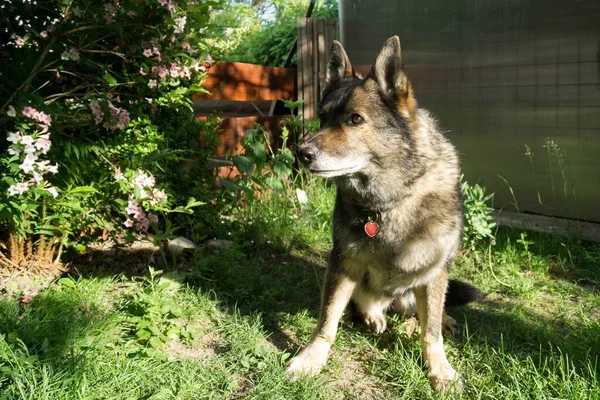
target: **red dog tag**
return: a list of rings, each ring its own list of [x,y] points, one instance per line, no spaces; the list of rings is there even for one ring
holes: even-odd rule
[[[377,233],[379,229],[379,225],[377,223],[373,222],[366,222],[364,227],[366,234],[370,237],[374,237]]]

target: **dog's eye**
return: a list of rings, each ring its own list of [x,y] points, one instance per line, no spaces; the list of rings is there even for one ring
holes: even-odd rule
[[[360,115],[355,113],[356,114],[352,114],[352,115],[349,122],[353,125],[359,125],[363,123],[364,121],[364,120]]]

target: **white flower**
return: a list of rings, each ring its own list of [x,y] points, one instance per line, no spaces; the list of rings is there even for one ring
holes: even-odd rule
[[[308,203],[308,199],[307,195],[305,191],[300,189],[296,189],[296,192],[297,198],[300,204],[306,204]]]
[[[61,54],[61,59],[64,60],[68,60],[79,61],[80,57],[79,52],[75,47],[71,47],[70,49],[66,50],[62,53]]]
[[[34,170],[33,175],[32,181],[35,185],[36,184],[40,182],[44,180],[43,179],[42,175],[35,171]]]
[[[24,135],[26,136],[21,137],[20,142],[22,144],[25,146],[28,146],[33,145],[34,141],[33,137],[29,135]]]
[[[152,79],[151,78],[148,82],[148,87],[152,89],[157,87],[158,85],[156,80]]]
[[[56,174],[58,171],[58,165],[56,164],[54,165],[48,165],[45,170],[51,173]]]
[[[185,16],[180,18],[175,19],[176,26],[174,32],[177,33],[182,33],[185,27],[186,23],[186,18]]]
[[[13,196],[14,195],[19,195],[27,191],[29,187],[27,183],[18,183],[15,185],[11,185],[8,190],[9,195]]]
[[[19,167],[21,169],[26,173],[30,173],[34,170],[35,162],[37,161],[38,157],[34,154],[27,154],[24,161],[23,162]]]
[[[25,153],[28,154],[33,154],[37,151],[36,150],[35,146],[31,145],[27,145],[24,150]]]
[[[21,136],[20,133],[16,132],[11,132],[7,137],[7,141],[14,143],[16,143],[20,141],[21,140]]]
[[[17,156],[20,155],[20,151],[18,149],[10,148],[8,150],[9,155]]]
[[[125,178],[120,169],[121,168],[116,168],[115,171],[114,178],[116,181],[120,181],[125,179]]]
[[[8,108],[7,115],[11,117],[15,117],[16,116],[16,112],[14,107],[11,105],[9,105]]]
[[[56,188],[54,187],[51,187],[44,189],[49,192],[54,198],[58,197],[58,193]]]
[[[51,142],[49,139],[49,134],[47,134],[39,137],[37,141],[35,142],[34,146],[44,154],[46,154],[49,150],[51,146]]]

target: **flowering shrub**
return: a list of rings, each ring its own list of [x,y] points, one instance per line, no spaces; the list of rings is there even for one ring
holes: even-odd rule
[[[160,183],[166,160],[180,160],[189,141],[175,142],[168,138],[182,131],[196,139],[201,126],[193,116],[191,93],[202,90],[201,84],[212,62],[200,33],[208,25],[210,9],[220,4],[212,1],[164,0],[116,0],[101,2],[55,0],[34,2],[14,1],[0,3],[0,14],[11,16],[2,20],[0,61],[4,67],[0,76],[0,126],[7,135],[0,135],[0,239],[8,242],[5,253],[0,246],[0,266],[13,266],[33,258],[45,263],[60,256],[60,249],[71,240],[92,238],[100,232],[160,233],[166,214],[173,211],[185,212],[201,203],[192,200],[181,208],[170,202],[165,182]]]

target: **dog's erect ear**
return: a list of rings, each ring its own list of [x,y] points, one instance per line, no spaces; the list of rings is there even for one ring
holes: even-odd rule
[[[397,102],[401,111],[408,111],[410,115],[416,108],[416,102],[414,98],[411,86],[404,72],[401,54],[401,46],[398,36],[393,36],[385,42],[382,49],[377,57],[371,72],[372,77],[376,80],[386,96],[388,96]]]
[[[339,42],[334,40],[330,52],[323,90],[324,94],[338,81],[345,78],[352,78],[355,74],[349,59],[343,47]]]

